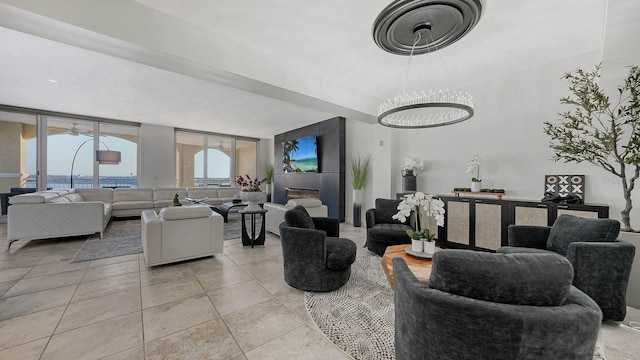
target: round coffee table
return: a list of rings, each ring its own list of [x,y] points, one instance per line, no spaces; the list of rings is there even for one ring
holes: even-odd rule
[[[404,259],[412,273],[413,273],[419,281],[428,280],[430,276],[432,261],[431,259],[421,258],[408,254],[404,249],[411,246],[411,244],[402,244],[400,245],[388,246],[381,260],[382,266],[392,288],[394,287],[393,274],[393,263],[392,265],[393,258],[400,257]]]

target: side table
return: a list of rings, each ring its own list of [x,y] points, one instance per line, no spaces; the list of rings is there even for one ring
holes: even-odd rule
[[[392,259],[396,257],[400,257],[404,259],[412,273],[416,276],[417,279],[421,281],[428,280],[430,276],[432,261],[431,259],[419,258],[406,253],[405,248],[412,246],[409,244],[402,244],[400,245],[388,246],[381,260],[382,266],[392,288],[394,288],[393,271]],[[436,251],[440,250],[438,247]]]
[[[264,245],[265,240],[266,218],[266,214],[268,210],[263,209],[257,210],[252,210],[244,209],[239,211],[242,217],[242,242],[243,246],[251,245],[252,249],[256,245]],[[256,236],[256,215],[260,215],[262,220],[261,223],[260,233]],[[251,228],[251,233],[249,234],[247,230],[246,220],[246,216],[250,216]]]

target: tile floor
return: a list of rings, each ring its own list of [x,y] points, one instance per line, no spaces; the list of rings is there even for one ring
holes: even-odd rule
[[[70,261],[84,242],[83,238],[39,241],[21,241],[13,244],[10,253],[0,252],[0,359],[349,359],[317,330],[306,311],[302,292],[284,284],[279,237],[269,234],[265,246],[252,249],[242,246],[239,239],[225,241],[224,255],[151,268],[146,267],[141,254],[71,264]],[[602,326],[599,340],[608,359],[640,359],[640,332],[614,322],[607,322]],[[366,230],[342,224],[342,236],[353,239],[358,245],[359,255],[369,254],[363,247]],[[626,321],[640,321],[640,310],[630,308]],[[0,244],[3,250],[7,235],[7,224],[0,224]]]

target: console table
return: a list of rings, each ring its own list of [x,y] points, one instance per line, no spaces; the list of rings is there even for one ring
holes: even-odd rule
[[[508,244],[508,226],[513,224],[522,225],[552,226],[558,215],[565,214],[590,218],[609,218],[609,209],[608,205],[588,204],[562,204],[558,203],[522,200],[503,200],[487,198],[444,196],[439,196],[445,203],[445,226],[438,228],[438,237],[445,247],[492,251]]]

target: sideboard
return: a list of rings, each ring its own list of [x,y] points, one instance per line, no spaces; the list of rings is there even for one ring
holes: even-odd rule
[[[438,238],[442,245],[449,248],[460,248],[487,251],[493,251],[502,246],[508,245],[508,226],[512,224],[523,225],[533,225],[552,226],[558,215],[567,214],[590,218],[609,218],[609,209],[608,205],[588,204],[565,204],[533,201],[529,200],[503,200],[471,197],[439,196],[445,202],[445,226],[438,228]]]

